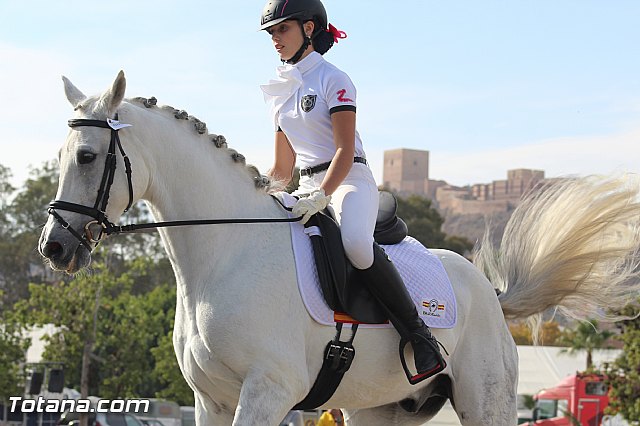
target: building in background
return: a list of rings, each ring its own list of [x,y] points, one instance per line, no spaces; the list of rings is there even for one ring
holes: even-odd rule
[[[507,170],[507,180],[497,180],[487,184],[483,183],[477,183],[469,186],[461,187],[450,185],[443,181],[429,179],[429,151],[400,148],[400,149],[384,151],[383,184],[385,188],[393,191],[402,196],[413,195],[424,196],[431,199],[439,210],[445,214],[487,214],[510,211],[517,206],[522,196],[546,181],[544,170],[519,169]]]
[[[447,184],[443,181],[434,181],[429,179],[429,151],[408,149],[402,148],[400,149],[390,150],[384,151],[383,180],[383,187],[396,193],[402,196],[413,195],[420,195],[434,200],[438,188]]]

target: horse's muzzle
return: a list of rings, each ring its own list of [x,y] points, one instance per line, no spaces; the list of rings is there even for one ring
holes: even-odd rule
[[[78,241],[70,235],[66,235],[62,233],[53,231],[47,232],[44,230],[39,242],[38,247],[39,252],[48,262],[53,270],[64,271],[70,274],[74,274],[83,268],[89,265],[91,258],[90,253],[83,244],[78,243]]]

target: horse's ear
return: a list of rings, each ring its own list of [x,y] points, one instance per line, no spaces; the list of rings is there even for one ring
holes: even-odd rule
[[[115,112],[117,108],[120,104],[124,98],[125,94],[126,86],[126,81],[125,76],[123,71],[121,70],[115,80],[111,87],[103,96],[106,100],[110,112]]]
[[[71,83],[71,81],[64,76],[62,76],[62,81],[63,79],[65,93],[68,100],[75,109],[81,101],[86,100],[86,96],[78,89]]]

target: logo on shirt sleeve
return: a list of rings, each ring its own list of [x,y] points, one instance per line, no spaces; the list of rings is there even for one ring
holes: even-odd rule
[[[338,97],[338,101],[343,102],[354,102],[352,99],[344,97],[347,91],[346,89],[342,89],[337,92]]]
[[[317,95],[306,95],[302,97],[301,102],[301,107],[303,111],[307,113],[309,112],[315,107]]]

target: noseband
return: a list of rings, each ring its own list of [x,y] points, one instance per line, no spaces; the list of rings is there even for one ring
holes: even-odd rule
[[[95,127],[111,129],[111,136],[102,177],[94,206],[90,207],[60,200],[54,200],[49,204],[48,213],[54,217],[60,224],[78,239],[90,253],[98,244],[104,236],[117,226],[108,220],[106,213],[111,187],[115,178],[117,160],[116,145],[124,160],[125,168],[128,183],[129,199],[125,212],[129,210],[133,202],[132,171],[130,161],[122,146],[118,133],[121,128],[130,126],[119,124],[117,113],[115,119],[106,121],[86,119],[70,119],[67,124],[73,129],[80,127]],[[74,212],[92,217],[94,220],[87,223],[84,227],[84,231],[82,235],[70,226],[58,212],[58,210]],[[99,234],[96,238],[91,229],[95,224],[101,227]]]

